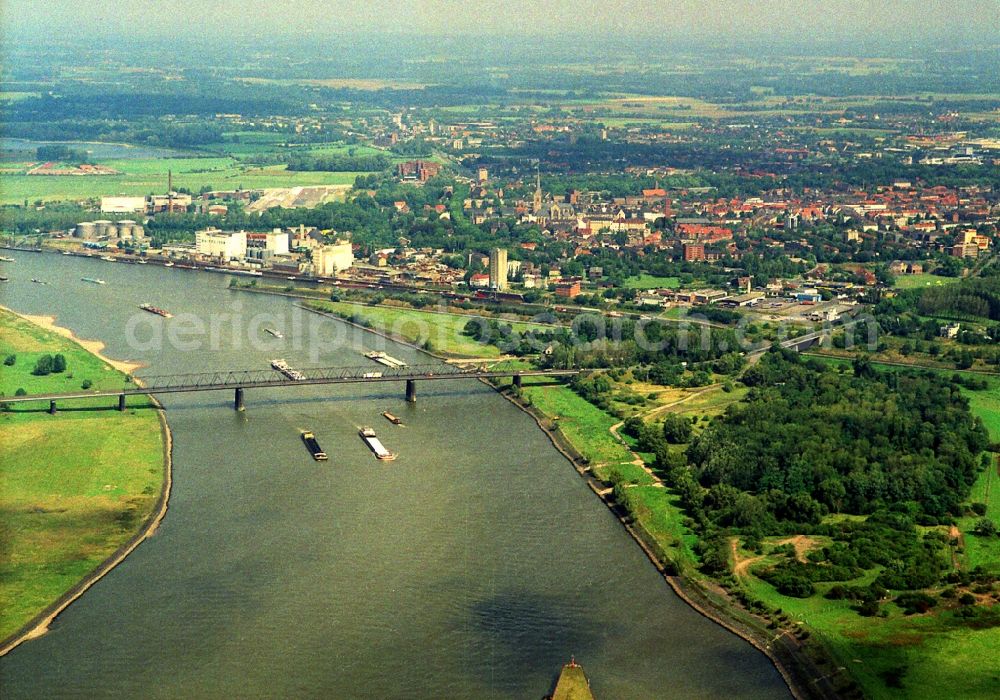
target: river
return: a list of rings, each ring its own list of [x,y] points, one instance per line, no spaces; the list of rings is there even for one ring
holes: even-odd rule
[[[789,693],[771,663],[750,645],[697,614],[676,597],[624,530],[529,418],[487,387],[471,380],[418,382],[418,401],[409,407],[400,384],[348,385],[246,391],[247,411],[234,412],[230,392],[162,395],[174,441],[174,486],[166,517],[156,534],[57,618],[48,634],[23,644],[0,661],[0,688],[5,699],[74,697],[211,698],[539,698],[548,691],[560,665],[576,654],[600,698],[785,698]],[[11,281],[0,284],[0,303],[26,314],[53,314],[80,337],[104,340],[108,356],[148,363],[138,376],[267,366],[269,358],[284,357],[293,367],[371,364],[358,351],[379,348],[412,364],[429,362],[421,353],[329,319],[294,311],[289,299],[230,291],[224,275],[45,254],[2,251],[18,262],[0,264]],[[378,463],[357,436],[357,427],[372,424],[398,461]],[[299,440],[299,429],[313,429],[331,459],[314,463]],[[246,334],[258,324],[283,329],[284,340]],[[174,312],[169,321],[137,310],[144,301]],[[159,345],[151,340],[171,324],[188,332]],[[199,343],[195,317],[217,330],[214,340]],[[378,414],[387,409],[402,417],[406,427],[391,426]],[[103,277],[105,286],[83,283],[81,277]]]

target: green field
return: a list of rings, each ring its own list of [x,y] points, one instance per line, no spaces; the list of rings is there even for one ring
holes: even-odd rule
[[[172,172],[174,189],[183,188],[196,193],[205,186],[218,190],[287,187],[311,185],[351,185],[361,173],[349,172],[288,172],[283,165],[252,167],[244,165],[229,157],[210,157],[200,158],[184,157],[180,158],[156,158],[101,160],[99,164],[121,171],[121,175],[81,176],[29,175],[5,173],[0,178],[0,204],[16,204],[24,201],[79,200],[109,195],[142,195],[167,192],[168,170]]]
[[[76,410],[66,407],[53,417],[37,406],[0,413],[0,520],[5,525],[0,532],[0,640],[9,636],[80,581],[137,532],[156,503],[163,484],[163,440],[158,416],[145,397],[136,397],[127,412]],[[94,389],[122,387],[124,376],[73,343],[0,310],[0,355],[17,354],[14,366],[0,365],[0,392],[10,396],[23,387],[28,393],[79,389],[84,379],[91,380]],[[62,352],[67,360],[67,371],[39,378],[30,374],[39,355]],[[76,403],[78,409],[110,404],[106,399]]]
[[[641,290],[656,289],[662,288],[675,289],[680,288],[680,279],[677,277],[659,277],[643,273],[637,277],[630,277],[625,280],[625,288]]]
[[[895,277],[894,287],[900,289],[911,289],[952,284],[960,280],[956,277],[944,277],[927,273],[923,274],[900,274]]]
[[[494,358],[499,357],[500,352],[496,346],[482,344],[463,334],[464,327],[469,321],[478,317],[474,315],[435,312],[388,306],[374,306],[345,302],[310,301],[305,304],[312,308],[360,317],[368,321],[374,330],[404,339],[417,345],[424,346],[430,341],[426,349],[452,356]],[[545,328],[538,325],[515,321],[509,323],[519,333],[534,328]]]

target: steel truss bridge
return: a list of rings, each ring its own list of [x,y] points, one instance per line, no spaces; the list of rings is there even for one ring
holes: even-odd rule
[[[544,370],[502,369],[435,364],[408,366],[393,368],[382,366],[315,368],[293,369],[300,378],[294,378],[276,369],[232,370],[200,373],[150,376],[141,378],[141,383],[128,380],[121,389],[28,395],[0,398],[0,402],[8,404],[49,401],[49,411],[54,413],[58,402],[106,397],[118,397],[118,410],[125,410],[126,396],[230,390],[234,390],[234,408],[244,410],[244,389],[292,387],[351,383],[406,382],[406,399],[413,403],[416,399],[416,382],[437,380],[513,378],[514,385],[519,388],[523,377],[558,377],[578,374],[580,370],[548,369]]]

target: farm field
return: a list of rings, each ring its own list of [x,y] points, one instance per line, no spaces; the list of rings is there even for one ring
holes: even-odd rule
[[[184,188],[197,193],[203,186],[218,189],[289,187],[312,185],[352,185],[360,172],[288,172],[283,165],[260,167],[248,167],[229,157],[213,157],[197,158],[180,158],[109,159],[99,161],[103,165],[119,170],[122,175],[90,176],[34,176],[5,174],[0,182],[0,204],[15,204],[27,201],[79,200],[117,194],[138,195],[167,192],[167,170],[172,172],[174,189]]]

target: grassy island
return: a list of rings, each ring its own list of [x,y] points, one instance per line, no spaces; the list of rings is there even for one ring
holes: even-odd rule
[[[107,398],[98,404],[79,401],[51,416],[44,410],[48,405],[14,404],[0,414],[0,522],[0,640],[7,640],[93,573],[104,562],[135,537],[157,507],[164,484],[165,437],[158,414],[145,396],[132,397],[125,412],[76,410],[109,405]],[[71,340],[63,338],[5,310],[0,310],[0,392],[4,396],[26,393],[119,388],[126,376]]]

